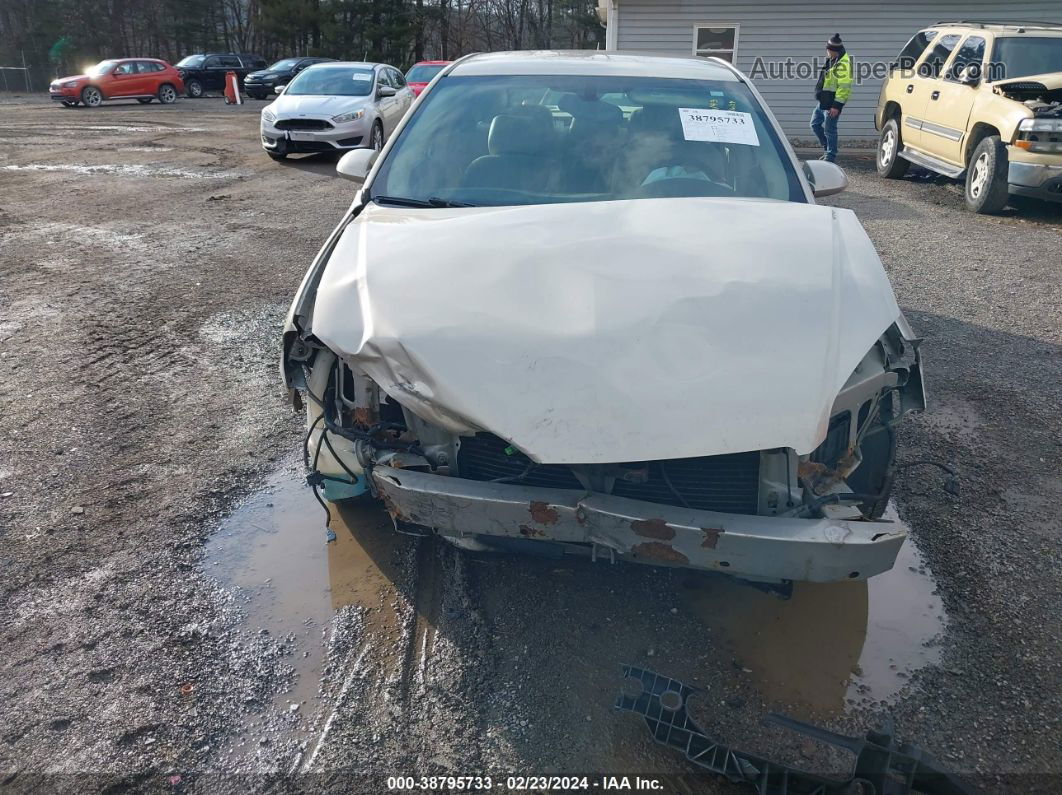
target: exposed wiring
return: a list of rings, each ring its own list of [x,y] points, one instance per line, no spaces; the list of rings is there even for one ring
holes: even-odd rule
[[[940,462],[926,459],[921,459],[907,462],[903,462],[894,466],[894,470],[898,471],[920,465],[927,465],[936,467],[953,476],[957,476],[957,473],[950,467]]]
[[[490,480],[487,482],[496,483],[518,482],[522,480],[535,469],[536,465],[534,462],[530,462],[524,470],[518,475],[513,475],[496,478]]]
[[[303,445],[303,457],[304,467],[308,469],[310,465],[309,454],[309,443],[312,436],[313,432],[318,424],[323,418],[323,414],[320,414],[314,419],[305,435]]]

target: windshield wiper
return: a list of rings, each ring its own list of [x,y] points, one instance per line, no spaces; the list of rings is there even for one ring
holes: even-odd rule
[[[379,195],[371,197],[375,202],[411,207],[433,207],[437,208],[456,207],[475,207],[475,204],[444,199],[439,197],[430,197],[426,200],[403,197],[380,196]]]

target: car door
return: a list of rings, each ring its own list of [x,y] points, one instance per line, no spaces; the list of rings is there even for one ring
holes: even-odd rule
[[[161,64],[149,61],[138,61],[137,66],[138,74],[140,78],[140,90],[143,95],[153,95],[157,93],[160,81],[159,80],[160,74],[164,69]]]
[[[397,91],[391,79],[388,68],[382,67],[377,70],[376,100],[375,100],[378,113],[383,125],[385,138],[390,135],[399,118],[396,114],[398,113],[399,101],[397,95],[391,96],[381,96],[381,88],[388,88]]]
[[[401,110],[399,117],[399,121],[408,110],[414,100],[415,96],[412,90],[408,85],[404,75],[398,69],[390,69],[392,77],[392,81],[396,87],[398,92],[399,105]]]
[[[925,122],[927,106],[935,92],[938,98],[943,79],[944,68],[961,37],[954,33],[948,33],[939,36],[931,47],[927,49],[915,67],[914,73],[907,82],[904,104],[904,121],[902,133],[904,144],[926,152],[927,136],[936,135],[937,126],[932,124],[927,128]]]
[[[136,62],[132,61],[123,61],[116,66],[111,74],[109,83],[104,89],[105,95],[109,98],[136,96],[139,92],[138,87],[139,83]]]
[[[925,107],[922,135],[922,145],[925,151],[956,165],[963,165],[962,153],[968,133],[968,122],[977,93],[976,86],[980,79],[986,47],[986,40],[984,35],[969,35],[945,65],[942,78],[931,92]],[[978,76],[976,83],[963,73],[967,69],[975,71]]]

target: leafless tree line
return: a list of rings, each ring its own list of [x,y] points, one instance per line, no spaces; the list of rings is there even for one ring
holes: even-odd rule
[[[189,54],[208,51],[253,52],[269,59],[305,54],[354,59],[380,60],[404,67],[423,59],[451,59],[476,51],[553,48],[582,49],[603,47],[604,32],[595,13],[596,0],[0,0],[0,66],[21,66],[24,56],[38,89],[58,74],[80,72],[83,65],[105,58],[138,55],[160,57],[173,62]]]

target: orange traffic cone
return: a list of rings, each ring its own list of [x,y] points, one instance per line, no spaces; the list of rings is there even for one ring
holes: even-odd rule
[[[224,94],[226,104],[242,104],[242,98],[239,91],[239,83],[237,73],[230,71],[226,73]]]

